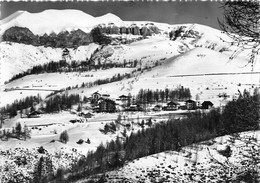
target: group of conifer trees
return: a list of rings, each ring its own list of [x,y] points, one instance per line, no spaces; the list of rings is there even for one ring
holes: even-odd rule
[[[36,74],[48,73],[65,72],[87,72],[93,70],[104,69],[115,68],[119,68],[132,67],[132,68],[136,67],[138,62],[136,61],[132,62],[128,62],[124,61],[123,63],[113,62],[114,63],[110,62],[104,63],[98,62],[95,65],[91,59],[84,61],[74,61],[68,62],[64,60],[61,60],[57,62],[52,61],[48,63],[46,63],[42,65],[37,65],[26,71],[13,76],[9,81],[10,82],[23,77],[27,75]]]
[[[179,86],[175,89],[170,89],[166,88],[165,90],[159,90],[141,89],[138,93],[136,97],[136,101],[139,103],[145,104],[149,104],[157,102],[164,102],[176,100],[183,100],[191,98],[191,94],[189,88],[184,88],[183,86]]]

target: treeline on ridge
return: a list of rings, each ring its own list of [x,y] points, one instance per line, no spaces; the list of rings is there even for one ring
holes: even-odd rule
[[[178,86],[178,87],[174,89],[170,89],[166,88],[165,90],[159,90],[141,89],[136,96],[136,99],[137,103],[148,104],[150,104],[156,102],[156,103],[161,102],[167,102],[167,101],[188,99],[191,98],[190,88],[185,88],[182,86]]]
[[[33,66],[33,68],[29,69],[25,72],[14,75],[8,82],[10,82],[23,77],[27,75],[34,74],[48,73],[63,72],[87,72],[93,70],[105,69],[116,68],[122,68],[129,67],[133,68],[137,66],[138,62],[137,60],[134,60],[134,62],[128,62],[128,64],[125,60],[123,63],[111,62],[106,63],[102,64],[99,62],[96,63],[95,65],[91,58],[84,61],[74,61],[68,62],[64,60],[61,60],[57,62],[51,61],[51,62],[40,65]]]
[[[29,96],[23,99],[17,100],[16,100],[11,104],[6,105],[6,106],[1,108],[1,115],[8,114],[9,114],[10,117],[13,117],[17,115],[17,111],[19,110],[28,109],[34,106],[34,104],[37,104],[41,102],[42,100],[42,98],[38,95],[36,96]]]

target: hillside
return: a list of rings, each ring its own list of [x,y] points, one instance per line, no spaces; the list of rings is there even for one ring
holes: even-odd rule
[[[219,52],[204,48],[196,48],[183,54],[164,60],[162,64],[151,69],[146,70],[132,78],[113,83],[95,87],[88,89],[71,90],[69,93],[78,93],[83,92],[87,97],[96,91],[103,93],[110,93],[115,98],[123,94],[131,93],[132,95],[136,95],[140,89],[154,89],[174,88],[180,85],[191,89],[192,98],[195,99],[197,95],[200,101],[209,100],[214,102],[215,106],[219,106],[224,102],[223,99],[217,96],[221,93],[227,93],[231,97],[227,100],[230,100],[238,94],[238,89],[241,93],[246,89],[251,90],[250,85],[258,85],[259,79],[259,66],[257,63],[255,66],[254,72],[251,73],[251,69],[250,65],[246,66],[247,61],[240,57],[239,57],[229,62],[229,54]]]
[[[247,165],[240,162],[244,161],[244,163],[248,160],[243,160],[243,156],[250,151],[243,140],[250,138],[255,138],[257,143],[259,140],[259,131],[251,132],[242,133],[241,136],[246,139],[236,141],[232,143],[232,136],[223,136],[207,141],[191,145],[183,148],[179,151],[169,151],[151,155],[129,162],[118,170],[105,173],[106,180],[116,182],[124,181],[137,182],[141,181],[146,182],[162,181],[163,182],[186,182],[184,183],[192,182],[196,183],[202,180],[206,182],[218,182],[227,179],[232,182],[232,180],[236,179],[235,174],[241,175],[244,170],[252,166],[252,164]],[[231,156],[227,157],[220,152],[227,147],[231,147]],[[82,183],[88,179],[77,181],[77,183]],[[242,176],[240,177],[246,181],[249,179]]]
[[[224,111],[224,106],[230,101],[236,101],[239,95],[246,90],[250,93],[256,92],[260,82],[260,66],[259,59],[254,63],[254,67],[249,64],[250,50],[246,50],[232,60],[233,52],[239,48],[230,44],[230,39],[225,33],[207,26],[196,24],[184,24],[172,25],[161,23],[145,21],[123,21],[117,16],[110,13],[96,18],[79,10],[46,10],[39,13],[31,13],[24,11],[19,11],[0,21],[0,36],[6,36],[7,41],[0,41],[0,107],[5,113],[1,125],[0,134],[1,138],[0,145],[0,182],[7,182],[12,179],[14,175],[19,175],[23,178],[32,179],[34,169],[41,157],[53,159],[53,171],[56,175],[58,169],[66,169],[73,173],[74,163],[78,161],[90,151],[95,151],[100,144],[106,145],[108,141],[113,140],[119,144],[127,139],[131,133],[136,134],[157,124],[161,124],[169,119],[181,120],[196,112],[208,113],[213,107]],[[211,175],[204,169],[215,165],[208,156],[209,151],[220,160],[224,160],[222,156],[218,154],[217,149],[223,145],[231,145],[226,136],[205,142],[185,147],[180,151],[163,152],[128,162],[121,169],[107,173],[107,177],[112,181],[122,181],[124,177],[133,182],[142,181],[159,181],[166,177],[171,182],[189,182],[186,175],[194,173],[194,168]],[[138,95],[142,89],[152,91],[153,101],[146,101],[139,99],[146,94]],[[94,43],[94,36],[89,34],[93,30],[97,31],[97,38],[104,38],[110,40],[104,44],[101,40]],[[233,143],[231,161],[238,157],[236,147]],[[64,142],[60,137],[65,130],[68,135],[68,141]],[[174,91],[176,95],[171,98],[166,95],[166,91]],[[205,101],[213,104],[205,109],[201,104]],[[19,127],[24,131],[25,137],[19,136]],[[180,96],[184,89],[187,93],[185,97]],[[190,109],[188,99],[194,100]],[[199,175],[194,177],[194,182],[200,179]],[[169,108],[171,102],[177,107]],[[25,135],[29,132],[30,138]]]
[[[1,81],[0,85],[12,78],[15,75],[26,71],[34,66],[39,65],[53,61],[56,62],[62,59],[63,49],[59,48],[43,47],[44,46],[37,47],[29,45],[1,42],[0,45],[0,49],[1,71]],[[99,46],[95,44],[91,44],[87,46],[82,46],[74,50],[69,48],[71,59],[74,60],[85,60],[91,56],[91,55]]]

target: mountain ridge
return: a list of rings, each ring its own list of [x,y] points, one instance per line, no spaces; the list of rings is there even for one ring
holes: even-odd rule
[[[91,28],[99,24],[113,21],[112,22],[123,25],[123,21],[117,16],[111,13],[108,13],[102,16],[96,17],[83,12],[83,11],[71,9],[59,10],[50,9],[37,13],[31,13],[27,11],[18,11],[9,16],[2,20],[0,20],[0,26],[1,28],[0,35],[4,33],[8,29],[15,26],[22,27],[26,27],[31,30],[34,34],[38,35],[49,34],[53,32],[57,34],[65,30],[70,31],[76,29],[80,29],[85,32],[89,32]]]

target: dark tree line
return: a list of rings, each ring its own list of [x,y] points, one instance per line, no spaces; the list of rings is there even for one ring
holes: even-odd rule
[[[63,110],[71,109],[72,105],[79,104],[77,103],[82,102],[80,98],[79,94],[74,94],[68,95],[66,91],[69,90],[79,88],[79,86],[77,85],[73,87],[68,87],[64,90],[57,91],[53,92],[47,96],[45,102],[45,106],[41,105],[41,110],[42,110],[47,113],[58,112],[62,111]],[[11,104],[6,105],[5,107],[1,108],[1,114],[9,114],[10,119],[11,118],[16,116],[18,110],[21,110],[30,108],[34,110],[33,108],[33,104],[38,104],[43,101],[39,95],[37,97],[35,96],[25,97],[27,98],[18,101],[18,100],[15,101]],[[90,88],[94,86],[115,82],[119,81],[125,78],[129,78],[133,75],[130,73],[127,73],[123,74],[117,74],[110,78],[103,79],[99,79],[93,82],[82,83],[81,88]],[[88,98],[84,97],[83,102],[87,102]],[[66,92],[62,94],[58,94],[62,92]]]
[[[46,113],[59,112],[59,111],[64,110],[71,109],[72,105],[79,104],[77,103],[82,102],[82,100],[79,95],[80,94],[75,94],[67,95],[65,90],[65,92],[65,94],[59,95],[61,94],[57,94],[53,96],[50,95],[48,99],[45,101],[46,103],[45,109],[44,109]],[[127,73],[122,75],[118,74],[116,75],[111,78],[104,79],[100,79],[93,82],[83,83],[82,83],[81,87],[83,88],[85,87],[90,88],[97,85],[100,85],[109,83],[119,81],[125,78],[130,78],[131,76],[132,75]],[[83,99],[83,102],[87,102],[88,99],[85,96]],[[68,90],[73,89],[70,87],[69,86],[66,90]],[[74,86],[73,88],[78,88],[78,86]]]
[[[65,72],[85,72],[93,70],[103,69],[118,68],[132,67],[133,68],[137,66],[137,61],[132,62],[128,62],[128,64],[125,60],[123,63],[114,63],[110,62],[102,64],[99,62],[95,65],[90,57],[90,59],[89,60],[83,61],[74,61],[68,62],[64,60],[61,60],[57,62],[52,61],[48,63],[46,63],[42,65],[32,66],[34,67],[22,73],[13,76],[9,81],[10,82],[23,77],[27,75],[36,74],[48,73]]]
[[[12,128],[12,130],[6,129],[8,130],[4,129],[3,129],[2,133],[0,135],[1,140],[7,140],[8,142],[9,138],[14,138],[26,140],[26,139],[31,138],[31,130],[29,130],[29,129],[26,125],[22,128],[21,124],[18,122],[15,127]]]
[[[50,95],[48,99],[45,100],[46,105],[44,109],[46,113],[58,112],[62,110],[64,110],[71,109],[72,105],[79,104],[77,103],[82,102],[82,100],[79,95],[80,94],[75,94],[67,95],[65,90],[65,93],[61,95],[56,93],[56,95],[52,94],[55,96]],[[113,82],[119,81],[125,78],[130,78],[131,76],[132,75],[127,73],[122,75],[118,74],[116,75],[111,78],[104,79],[100,79],[93,82],[83,83],[82,83],[81,87],[84,88],[84,87],[89,88],[93,87],[93,86],[105,84]],[[88,99],[85,96],[83,99],[83,102],[87,102]],[[66,90],[68,90],[72,89],[71,87],[66,88]],[[74,87],[73,88],[73,89],[77,88],[79,88],[78,85]]]
[[[24,99],[18,100],[20,101],[16,100],[11,104],[6,105],[5,107],[1,108],[1,113],[4,114],[9,114],[10,117],[13,117],[17,115],[17,111],[19,110],[28,109],[26,108],[30,108],[35,104],[33,103],[37,104],[42,101],[41,97],[39,95],[37,96],[31,96],[27,97]]]
[[[159,90],[141,89],[138,93],[136,97],[136,101],[139,103],[147,104],[157,102],[166,102],[174,100],[180,100],[187,99],[191,98],[191,94],[189,88],[185,88],[182,86],[180,86],[175,89],[170,89],[166,88],[165,90]]]
[[[49,98],[45,101],[46,105],[44,109],[46,113],[59,112],[62,110],[64,110],[71,109],[72,105],[78,104],[81,101],[80,98],[79,94],[73,94],[69,95],[65,94],[59,95],[59,94]]]

